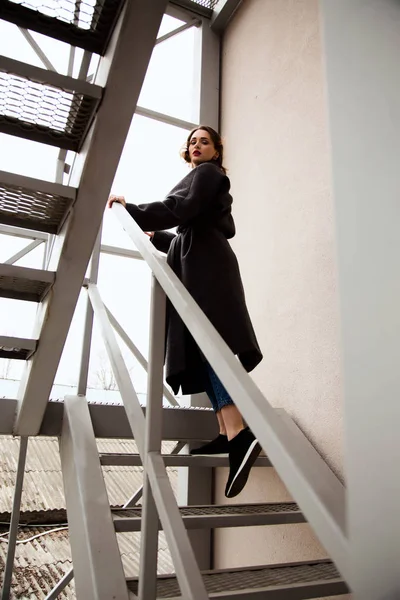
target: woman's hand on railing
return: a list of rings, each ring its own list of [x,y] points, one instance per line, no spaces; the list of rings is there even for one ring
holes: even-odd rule
[[[122,204],[126,209],[126,201],[124,196],[122,196],[110,195],[109,200],[108,198],[107,206],[108,208],[112,208],[113,203],[116,202]]]
[[[122,204],[126,209],[126,201],[124,196],[122,196],[110,195],[109,200],[108,198],[107,206],[108,208],[112,208],[113,203],[116,202]],[[152,239],[154,235],[154,232],[143,232]]]

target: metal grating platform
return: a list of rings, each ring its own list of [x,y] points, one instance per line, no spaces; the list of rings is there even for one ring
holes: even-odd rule
[[[94,116],[101,97],[101,88],[64,76],[0,56],[0,132],[74,151],[79,152]]]
[[[219,0],[191,0],[196,4],[198,4],[207,8],[212,9],[215,7]]]
[[[35,302],[41,302],[49,291],[55,279],[55,274],[54,272],[15,266],[16,265],[0,264],[0,297]]]
[[[215,506],[196,506],[180,507],[179,509],[185,525],[188,529],[251,526],[297,523],[306,522],[296,503],[268,503],[266,504],[258,504]],[[113,514],[114,524],[117,532],[140,531],[141,506],[129,509],[114,509]]]
[[[15,360],[27,360],[35,352],[37,344],[37,340],[29,339],[14,338],[5,336],[0,336],[0,358]]]
[[[191,467],[229,467],[229,457],[217,456],[194,456],[182,454],[173,455],[169,454],[162,456],[166,467],[172,467],[184,466]],[[140,455],[136,454],[122,454],[102,453],[100,456],[100,461],[103,466],[117,465],[122,466],[141,466],[141,462]],[[255,467],[270,467],[271,464],[268,458],[264,456],[259,456],[254,464]]]
[[[125,0],[81,0],[77,2],[73,0],[1,0],[0,5],[0,18],[24,28],[29,29],[97,54],[104,55],[110,38]]]
[[[0,172],[0,223],[12,226],[20,227],[57,235],[63,224],[74,199],[76,190],[59,185],[36,181],[36,186],[43,189],[35,189],[35,180],[19,177],[21,184],[17,183],[16,176]],[[59,194],[65,191],[71,192],[68,197]],[[14,178],[15,182],[11,183]]]
[[[170,5],[175,5],[186,10],[193,14],[201,16],[208,19],[211,19],[213,12],[214,7],[218,4],[218,0],[170,0]]]
[[[286,600],[303,599],[324,596],[347,593],[348,589],[334,565],[329,561],[315,561],[317,562],[299,563],[287,565],[265,566],[203,573],[203,579],[207,591],[211,598],[220,593],[224,593],[224,598],[235,598],[235,593],[239,597],[241,591],[246,590],[246,600],[254,597]],[[157,598],[172,598],[181,597],[179,586],[175,576],[163,576],[158,578]],[[128,578],[127,583],[130,591],[137,593],[137,578]],[[232,592],[228,597],[227,592]]]

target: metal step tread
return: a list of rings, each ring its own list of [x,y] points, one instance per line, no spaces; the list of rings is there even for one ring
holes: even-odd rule
[[[93,119],[102,96],[102,89],[98,86],[9,58],[0,55],[0,132],[69,150],[79,152]]]
[[[27,360],[35,352],[37,345],[37,340],[31,339],[10,337],[8,336],[0,336],[0,358],[16,360]]]
[[[163,454],[162,457],[166,467],[227,467],[229,466],[229,460],[227,456],[193,456],[185,454]],[[141,458],[139,454],[130,454],[126,453],[122,454],[114,453],[100,453],[100,461],[102,466],[142,466]],[[267,456],[259,456],[253,465],[256,467],[270,467],[271,464]]]
[[[0,171],[0,223],[7,225],[40,231],[52,234],[58,234],[76,197],[77,189],[62,185],[38,180]]]
[[[17,2],[10,0],[3,0],[0,4],[0,18],[24,28],[32,30],[97,54],[104,55],[110,37],[123,4],[125,0],[105,0],[94,2],[90,0],[82,0],[78,3],[70,2],[35,3],[28,1]],[[79,15],[75,14],[77,4],[78,5]],[[77,15],[79,24],[74,24]]]
[[[41,302],[44,298],[52,286],[55,280],[55,272],[42,270],[5,264],[0,264],[0,297],[36,302]]]
[[[314,594],[320,593],[320,596],[342,594],[347,593],[348,589],[332,561],[311,561],[281,565],[272,565],[216,571],[208,571],[202,573],[204,583],[210,598],[218,598],[220,593],[224,593],[224,598],[231,598],[240,597],[246,589],[246,599],[254,597],[286,599],[319,597]],[[172,598],[181,597],[179,586],[176,576],[158,576],[157,587],[157,598]],[[127,584],[130,591],[137,593],[137,578],[127,578]]]
[[[195,14],[211,19],[213,10],[219,0],[171,0],[171,4],[178,6]]]
[[[204,505],[179,507],[180,513],[187,528],[212,528],[223,527],[268,525],[306,522],[296,503],[284,503],[241,504],[235,505]],[[116,509],[112,511],[115,528],[117,532],[128,531],[139,531],[142,511],[142,506],[128,509]]]

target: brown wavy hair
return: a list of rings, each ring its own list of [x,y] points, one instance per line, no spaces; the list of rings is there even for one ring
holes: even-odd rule
[[[187,138],[186,142],[181,151],[181,156],[187,163],[191,163],[189,152],[189,147],[190,141],[194,133],[199,130],[204,130],[208,132],[216,150],[218,153],[218,157],[209,162],[213,162],[219,166],[222,171],[226,174],[227,171],[223,164],[223,151],[224,153],[223,143],[222,139],[219,133],[209,126],[199,125],[192,130],[189,134]]]

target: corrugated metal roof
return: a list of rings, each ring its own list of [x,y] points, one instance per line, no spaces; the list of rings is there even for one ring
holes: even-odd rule
[[[19,540],[27,539],[41,533],[47,531],[47,534],[34,540],[19,544],[16,546],[15,564],[13,576],[11,599],[36,600],[43,600],[64,575],[72,567],[70,547],[67,530],[55,532],[43,527],[29,527],[20,532]],[[140,533],[121,533],[117,536],[126,577],[138,576],[139,569]],[[158,573],[173,573],[173,565],[163,532],[160,532],[159,543]],[[72,581],[58,597],[64,600],[76,599],[73,581]],[[7,544],[0,541],[0,572],[3,572],[6,558]]]
[[[21,511],[65,509],[65,502],[58,443],[58,438],[35,437],[29,439],[21,507]],[[142,467],[107,466],[102,469],[111,506],[122,506],[142,484]],[[19,439],[8,436],[0,436],[0,512],[11,512],[13,493],[17,469],[19,446]],[[107,440],[98,439],[97,443],[100,452],[121,453],[133,453],[138,452],[134,440]],[[174,489],[176,489],[176,469],[168,469]],[[163,442],[163,452],[170,452],[174,446],[174,442]]]
[[[55,532],[54,528],[31,526],[19,528],[18,540],[26,539],[45,531],[47,535],[17,545],[11,599],[31,600],[44,599],[63,576],[72,567],[70,548],[67,530]],[[58,444],[58,438],[35,437],[29,439],[21,511],[41,511],[43,522],[54,522],[54,510],[65,509],[65,503]],[[19,440],[10,436],[0,436],[0,513],[9,513],[11,509],[18,460]],[[142,469],[138,467],[109,466],[102,468],[111,506],[122,506],[142,483]],[[117,535],[126,576],[139,575],[140,533],[120,533]],[[110,440],[97,440],[99,452],[124,453],[137,452],[134,440]],[[163,532],[160,532],[158,573],[169,573],[174,570]],[[0,573],[4,571],[7,548],[7,541],[0,541]],[[76,599],[73,581],[59,597],[63,600]],[[177,469],[168,469],[174,491],[177,487]],[[175,442],[164,442],[163,452],[170,452],[174,446]],[[0,536],[4,537],[8,527],[2,526]],[[47,521],[46,514],[53,516]],[[40,518],[40,514],[36,514],[35,518]]]
[[[67,531],[55,532],[29,542],[17,544],[16,549],[12,582],[11,598],[28,600],[43,599],[70,569],[72,565]],[[46,528],[28,527],[19,532],[18,539],[21,540],[46,531]],[[0,542],[0,573],[4,570],[7,548],[7,543]],[[59,597],[65,600],[75,598],[74,587],[72,582]]]

